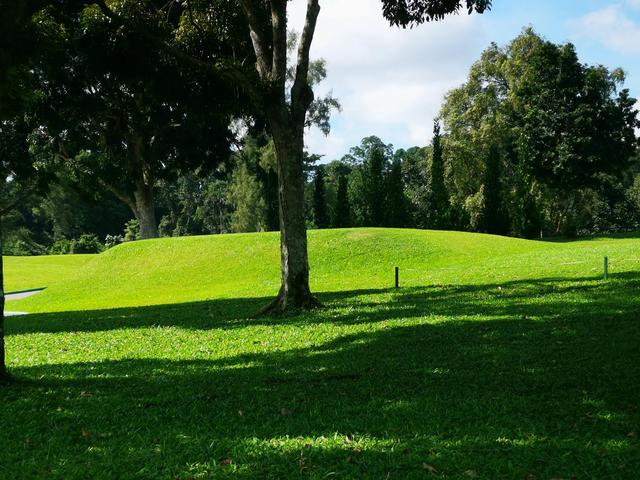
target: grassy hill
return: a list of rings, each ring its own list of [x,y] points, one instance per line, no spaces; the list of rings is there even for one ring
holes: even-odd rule
[[[45,292],[27,300],[11,303],[11,308],[34,312],[45,312],[157,305],[225,298],[241,298],[274,295],[279,287],[279,246],[277,234],[268,233],[162,239],[124,244],[97,256],[63,257],[9,258],[7,262],[7,289],[49,286]],[[309,233],[312,288],[318,292],[336,292],[349,290],[386,288],[393,284],[393,267],[400,266],[402,286],[413,287],[440,284],[482,284],[541,278],[596,278],[601,275],[604,255],[610,256],[612,272],[637,271],[640,267],[639,239],[604,239],[567,243],[538,242],[469,233],[379,229],[317,230]]]
[[[16,257],[4,256],[5,282],[4,289],[8,292],[19,291],[29,289],[46,287],[53,284],[67,281],[71,278],[84,266],[96,256],[93,255],[62,255],[58,256],[44,256],[28,257],[22,256]]]
[[[19,273],[23,287],[49,286],[45,292],[8,308],[41,313],[6,320],[8,363],[16,382],[0,393],[0,478],[59,479],[262,479],[333,478],[356,479],[636,478],[640,467],[640,262],[640,238],[607,238],[568,243],[537,242],[461,233],[370,229],[309,232],[313,285],[327,308],[283,317],[251,319],[251,315],[276,292],[278,284],[278,236],[266,234],[171,239],[132,243],[67,265],[69,277],[46,273],[60,268],[60,258],[42,258],[30,281],[22,266],[33,259],[11,259],[7,273],[14,286]],[[611,257],[612,277],[608,282],[601,279],[603,255]],[[402,289],[392,289],[394,265],[401,266]]]

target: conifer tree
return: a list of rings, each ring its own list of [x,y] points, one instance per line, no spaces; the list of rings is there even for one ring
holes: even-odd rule
[[[384,151],[377,145],[370,149],[366,164],[366,189],[368,217],[367,220],[368,226],[379,227],[383,226],[385,218],[384,197],[385,199],[385,187],[384,174],[386,159]]]
[[[393,162],[387,178],[386,212],[386,226],[399,228],[407,226],[406,203],[406,199],[404,191],[404,184],[402,176],[402,165],[400,159],[396,158]]]
[[[440,125],[437,120],[434,125],[434,133],[432,149],[432,157],[430,165],[430,200],[431,218],[430,227],[438,229],[443,229],[449,227],[449,214],[450,206],[447,189],[445,183],[445,173],[441,133],[440,132]]]
[[[351,216],[348,192],[348,177],[346,173],[341,173],[338,178],[337,197],[336,202],[335,213],[334,226],[338,228],[343,228],[351,226]]]
[[[318,166],[316,170],[314,178],[313,216],[316,227],[321,229],[323,228],[327,228],[329,224],[326,201],[325,188],[324,182],[326,176],[325,171],[323,166]]]

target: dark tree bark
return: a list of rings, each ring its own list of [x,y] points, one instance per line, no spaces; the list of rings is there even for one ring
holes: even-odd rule
[[[132,192],[126,190],[121,187],[107,181],[99,180],[100,184],[115,195],[118,199],[127,205],[131,210],[139,224],[140,228],[140,235],[141,239],[149,239],[159,237],[159,233],[155,210],[154,177],[151,167],[147,162],[145,162],[141,153],[135,151],[131,153],[133,160],[129,167],[130,173],[135,179],[135,190]]]
[[[9,379],[6,367],[5,346],[4,328],[5,322],[4,310],[5,306],[4,278],[3,263],[2,222],[0,216],[0,385],[7,383]]]
[[[269,308],[280,312],[292,308],[306,308],[313,307],[318,305],[309,288],[309,269],[307,249],[307,238],[304,205],[303,139],[303,132],[291,125],[279,126],[273,129],[278,161],[280,229],[281,237],[281,288],[277,298]]]
[[[134,214],[140,225],[140,233],[141,239],[148,239],[159,237],[158,226],[156,219],[153,185],[143,180],[140,180],[134,193]]]

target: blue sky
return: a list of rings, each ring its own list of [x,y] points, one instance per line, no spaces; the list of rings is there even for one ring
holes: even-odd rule
[[[622,67],[628,73],[626,85],[634,96],[640,97],[640,0],[494,0],[493,10],[483,15],[458,15],[436,24],[429,24],[408,31],[389,27],[382,18],[378,0],[321,0],[322,8],[311,56],[326,58],[329,75],[320,88],[320,94],[330,90],[343,102],[343,112],[333,116],[331,135],[327,137],[312,129],[307,136],[307,145],[310,151],[324,155],[327,161],[340,157],[367,135],[376,135],[397,148],[429,144],[433,120],[441,105],[445,93],[463,82],[471,65],[492,40],[503,45],[518,35],[522,28],[531,25],[542,36],[557,43],[570,42],[575,43],[581,61],[590,64],[602,64],[610,68]],[[291,3],[290,28],[301,29],[306,0],[295,0]]]

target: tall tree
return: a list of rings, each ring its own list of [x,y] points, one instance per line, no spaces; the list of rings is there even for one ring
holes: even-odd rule
[[[385,225],[389,227],[401,228],[407,226],[407,210],[406,205],[407,201],[405,196],[401,162],[399,158],[395,158],[391,165],[386,181],[386,195],[385,216],[386,218]]]
[[[296,64],[290,68],[287,64],[288,37],[287,30],[287,0],[238,0],[249,27],[247,31],[255,56],[255,71],[252,75],[245,67],[247,58],[231,55],[224,59],[197,58],[172,45],[148,27],[149,22],[128,19],[125,12],[116,11],[104,0],[93,0],[104,15],[119,26],[133,26],[147,40],[186,64],[207,68],[214,77],[240,90],[253,102],[255,109],[263,114],[274,141],[278,166],[281,245],[281,287],[278,296],[264,311],[280,311],[292,308],[306,308],[318,305],[309,288],[309,271],[304,204],[305,178],[303,169],[304,151],[304,130],[309,122],[309,113],[314,97],[310,84],[310,51],[320,11],[319,0],[308,0],[304,26],[298,44]],[[490,0],[382,0],[383,16],[393,25],[405,27],[443,19],[446,15],[456,13],[465,6],[469,12],[482,12],[490,6]],[[199,18],[201,23],[218,19],[215,11]],[[233,35],[239,30],[228,27],[223,36]],[[220,5],[235,5],[235,2],[220,2]],[[184,2],[187,9],[193,2]],[[178,2],[169,2],[172,8]],[[203,2],[210,5],[218,2]]]
[[[498,147],[492,143],[486,158],[483,188],[483,230],[487,233],[491,234],[506,235],[509,231],[509,223],[504,201],[503,188],[503,177],[501,165],[502,161]]]
[[[445,169],[440,125],[437,120],[434,125],[434,135],[432,144],[429,181],[430,179],[429,192],[429,202],[431,222],[431,228],[441,229],[449,227],[449,214],[450,210],[449,197],[445,183]]]
[[[351,148],[349,154],[344,157],[343,161],[352,166],[353,170],[350,176],[350,201],[356,226],[367,226],[380,227],[384,225],[385,221],[386,178],[390,161],[393,156],[393,146],[385,144],[381,139],[375,136],[364,137],[359,146]]]
[[[348,192],[348,172],[338,172],[338,181],[336,197],[336,203],[334,211],[334,217],[333,226],[337,228],[345,228],[351,226],[351,219],[350,206]]]
[[[37,28],[31,20],[39,5],[27,0],[17,0],[1,4],[3,13],[0,17],[0,385],[8,382],[9,376],[6,366],[5,338],[4,334],[5,318],[4,314],[5,300],[3,262],[2,222],[3,216],[15,206],[35,184],[31,181],[35,176],[36,170],[29,152],[27,138],[30,124],[24,114],[34,100],[34,94],[32,84],[32,73],[28,65],[34,57],[47,54],[46,46],[39,43],[39,37],[36,33]]]
[[[317,166],[314,178],[313,214],[314,218],[314,222],[317,228],[323,229],[329,227],[329,222],[325,190],[325,182],[326,174],[323,166]]]
[[[245,157],[245,153],[236,154],[237,165],[234,171],[231,182],[229,186],[229,200],[233,208],[233,212],[231,216],[231,230],[234,232],[251,232],[264,231],[266,223],[266,204],[261,185],[257,177],[249,168],[248,161]]]
[[[140,225],[142,239],[158,236],[154,188],[157,180],[175,178],[178,173],[209,168],[228,157],[231,134],[228,127],[233,113],[238,111],[232,100],[235,92],[200,69],[182,68],[175,58],[153,42],[148,35],[207,58],[225,57],[232,54],[224,41],[215,42],[212,34],[207,49],[193,47],[191,38],[185,32],[184,19],[173,10],[166,13],[142,2],[126,1],[108,4],[114,16],[106,16],[93,4],[79,10],[66,11],[62,8],[43,10],[39,16],[56,31],[56,55],[43,59],[35,68],[47,97],[48,112],[42,116],[49,137],[46,141],[55,145],[54,153],[64,158],[87,185],[99,185],[109,190],[130,207]],[[145,31],[136,26],[144,24]]]
[[[427,159],[430,157],[430,148],[412,147],[406,150],[402,149],[395,152],[394,158],[401,161],[402,169],[403,183],[405,187],[405,195],[407,200],[408,214],[408,219],[411,225],[416,228],[428,228],[429,224],[429,175]]]
[[[308,110],[313,100],[313,93],[309,85],[309,54],[320,10],[319,0],[308,0],[305,23],[299,43],[294,81],[289,91],[286,84],[287,61],[287,0],[281,0],[240,0],[250,27],[250,34],[257,60],[256,65],[260,86],[256,93],[263,106],[277,151],[280,196],[281,250],[282,285],[278,297],[267,310],[311,307],[317,304],[309,288],[309,272],[304,207],[303,140]],[[406,26],[441,19],[446,15],[459,11],[464,3],[459,0],[383,0],[383,15],[394,25]],[[491,3],[487,0],[465,0],[468,10],[484,11]]]
[[[495,142],[502,153],[504,179],[509,187],[505,194],[515,232],[529,236],[540,219],[538,198],[543,191],[549,211],[561,220],[556,230],[563,230],[561,223],[573,223],[580,196],[585,189],[594,188],[603,175],[619,175],[627,170],[637,146],[634,130],[638,123],[635,101],[623,87],[624,75],[622,71],[590,66],[579,62],[574,46],[570,44],[559,45],[546,41],[529,28],[503,48],[493,44],[483,52],[480,59],[471,69],[466,83],[448,94],[441,113],[447,132],[448,159],[452,169],[451,182],[455,204],[473,206],[477,202],[470,201],[480,190],[483,178],[476,173],[484,170],[486,153]]]

